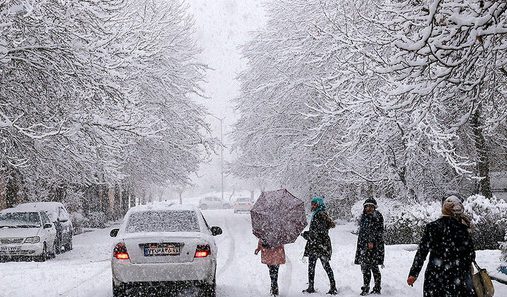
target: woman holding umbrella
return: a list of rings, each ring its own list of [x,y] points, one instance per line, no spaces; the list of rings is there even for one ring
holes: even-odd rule
[[[329,262],[331,258],[332,250],[331,241],[328,232],[328,230],[335,227],[335,224],[326,212],[323,197],[314,197],[311,202],[312,217],[309,230],[302,233],[302,237],[306,239],[307,243],[305,249],[304,256],[309,257],[308,274],[308,288],[302,291],[305,293],[314,293],[315,291],[314,287],[315,269],[316,263],[319,258],[329,278],[330,284],[330,289],[328,293],[333,295],[337,294],[336,285],[333,272]]]
[[[285,258],[284,245],[294,243],[307,225],[304,202],[294,196],[285,189],[281,189],[276,191],[263,192],[255,203],[250,212],[251,216],[252,228],[253,234],[260,240],[254,254],[261,252],[261,262],[269,267],[271,282],[271,293],[276,296],[278,293],[278,286],[277,282],[279,266],[285,263]]]
[[[278,274],[279,268],[281,264],[285,264],[285,254],[284,247],[285,246],[281,245],[274,247],[269,246],[265,241],[259,239],[257,248],[255,251],[255,256],[261,251],[261,263],[266,264],[268,267],[271,280],[271,295],[278,296],[279,292],[278,287]]]

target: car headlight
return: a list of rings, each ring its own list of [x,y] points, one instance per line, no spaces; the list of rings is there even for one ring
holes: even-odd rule
[[[36,236],[32,237],[27,237],[24,242],[25,243],[36,243],[40,242],[40,238],[39,236]]]

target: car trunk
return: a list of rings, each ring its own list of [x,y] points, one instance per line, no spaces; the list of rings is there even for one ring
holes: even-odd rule
[[[133,234],[125,237],[124,239],[130,259],[131,263],[135,264],[154,263],[180,263],[193,262],[197,246],[201,244],[205,244],[205,242],[198,233],[183,234],[181,233],[159,233],[153,234],[148,233],[144,234]]]

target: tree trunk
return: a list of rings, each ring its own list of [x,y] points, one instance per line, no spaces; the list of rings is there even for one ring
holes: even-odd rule
[[[19,180],[18,175],[19,175],[16,170],[17,169],[11,168],[13,169],[8,170],[7,181],[5,189],[5,193],[6,207],[9,208],[14,207],[19,202],[18,195],[20,189],[19,188]]]
[[[489,165],[488,150],[486,144],[485,138],[483,132],[480,121],[482,107],[483,106],[479,105],[476,110],[471,119],[471,123],[474,135],[474,142],[476,150],[477,156],[477,172],[480,179],[479,182],[479,190],[481,194],[487,198],[492,198],[491,184],[490,180],[489,169]]]
[[[0,210],[6,208],[6,179],[4,175],[0,174]]]

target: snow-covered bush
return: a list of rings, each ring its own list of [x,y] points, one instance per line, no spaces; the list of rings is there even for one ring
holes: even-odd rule
[[[379,211],[384,215],[386,244],[401,244],[418,243],[424,230],[424,226],[428,223],[437,219],[441,216],[441,201],[435,201],[430,203],[414,204],[403,204],[390,199],[383,199],[378,199]],[[476,249],[495,249],[499,247],[499,242],[503,241],[507,224],[507,202],[502,199],[493,198],[489,199],[479,195],[475,195],[467,198],[464,203],[465,211],[471,218],[474,226],[473,231],[473,236]],[[357,221],[362,211],[362,201],[358,201],[352,208],[352,214]],[[507,249],[505,245],[503,249]]]
[[[479,195],[475,195],[468,198],[464,205],[466,213],[470,215],[475,228],[473,235],[475,243],[477,249],[494,249],[499,248],[499,243],[504,240],[506,225],[507,227],[507,203],[505,200],[494,197],[489,199]]]
[[[500,247],[502,251],[502,254],[501,259],[506,265],[507,267],[507,228],[506,230],[505,241],[500,244]]]
[[[84,227],[93,228],[106,228],[107,218],[104,212],[96,211],[98,212],[91,212],[87,215],[83,225]]]
[[[83,228],[86,223],[89,220],[83,215],[81,210],[78,210],[80,211],[70,213],[70,218],[73,225],[74,233],[75,234],[79,234],[83,232]]]

